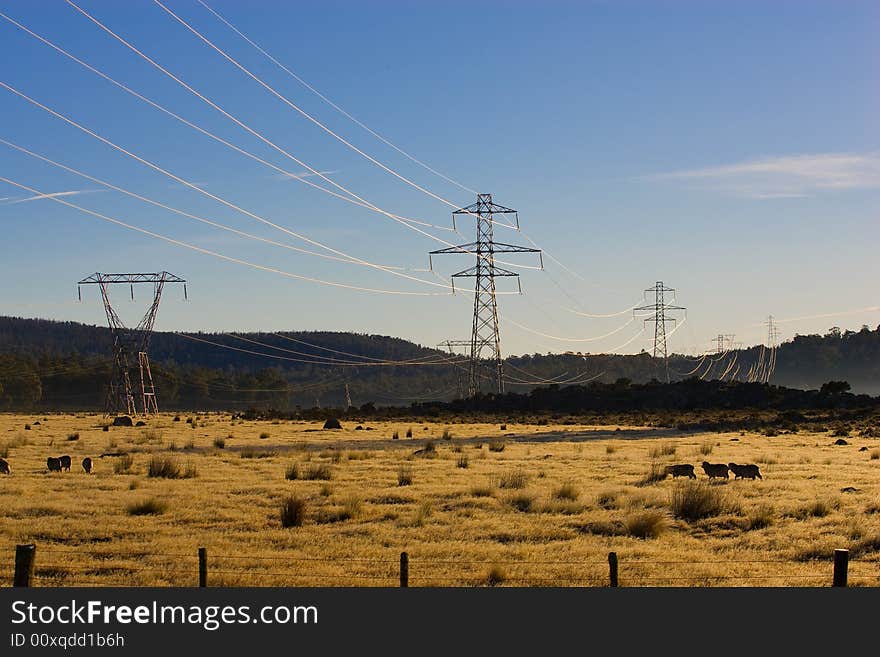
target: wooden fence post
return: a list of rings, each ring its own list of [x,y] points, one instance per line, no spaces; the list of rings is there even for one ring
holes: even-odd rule
[[[400,587],[404,588],[408,587],[408,580],[409,568],[408,553],[404,551],[400,555]]]
[[[203,547],[198,548],[199,568],[199,587],[207,587],[207,550]]]
[[[609,568],[609,579],[610,587],[618,587],[618,558],[616,552],[609,552],[608,556]]]
[[[16,587],[30,587],[34,568],[35,552],[36,548],[35,544],[16,545],[13,586]]]
[[[833,587],[847,587],[848,563],[848,559],[849,551],[846,549],[835,549],[834,554]]]

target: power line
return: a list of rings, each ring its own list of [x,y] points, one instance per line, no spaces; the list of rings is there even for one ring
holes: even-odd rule
[[[7,21],[46,45],[129,94],[209,138],[279,173],[287,178],[296,180],[306,185],[357,206],[373,210],[375,209],[369,204],[339,193],[311,181],[304,177],[283,169],[251,152],[236,145],[172,111],[91,65],[10,17],[0,11],[0,16]],[[454,232],[450,228],[433,224],[408,217],[393,215],[399,220],[440,230]]]
[[[321,258],[352,264],[361,264],[355,259],[348,257],[341,257],[312,251],[242,231],[198,215],[193,214],[131,191],[63,164],[16,144],[0,138],[1,143],[11,148],[64,170],[146,203],[156,206],[168,211],[237,235],[274,246]],[[403,277],[429,285],[451,289],[450,285],[442,284],[413,277],[404,274]],[[375,265],[383,270],[393,274],[395,269],[403,268],[384,265]]]
[[[286,66],[248,37],[225,18],[209,6],[202,0],[197,0],[201,5],[242,38],[297,81],[332,107],[375,137],[413,162],[465,191],[476,194],[476,190],[470,188],[433,168],[402,149],[380,134],[369,127],[349,113]]]
[[[339,190],[359,201],[370,209],[391,219],[410,229],[438,242],[451,247],[451,243],[441,239],[411,224],[394,214],[389,212],[370,202],[328,177],[323,173],[299,159],[264,136],[228,112],[191,86],[152,59],[94,17],[70,0],[65,0],[68,4],[108,34],[124,45],[155,68],[240,127],[272,148]]]
[[[196,185],[147,160],[103,137],[78,123],[30,97],[5,83],[0,80],[0,86],[45,111],[135,160],[189,188],[202,194],[236,211],[260,222],[273,227],[292,236],[348,259],[354,263],[388,272],[394,275],[426,283],[420,279],[350,255],[283,227],[203,189]],[[427,284],[438,285],[432,282]]]
[[[338,134],[309,114],[248,69],[232,57],[158,0],[153,0],[157,5],[207,45],[214,50],[237,68],[289,107],[347,147],[382,169],[404,182],[427,195],[452,207],[456,207],[456,205],[421,186],[377,160]],[[72,2],[68,0],[68,3],[76,7]]]
[[[447,296],[443,293],[406,291],[362,287],[301,275],[226,255],[215,251],[210,250],[127,223],[113,217],[96,212],[70,202],[58,197],[46,197],[52,201],[70,207],[100,219],[148,236],[207,255],[238,264],[263,271],[274,273],[287,277],[330,286],[358,291],[395,295],[414,296]],[[36,189],[14,181],[8,178],[0,176],[0,181],[7,183],[35,194],[46,194]]]

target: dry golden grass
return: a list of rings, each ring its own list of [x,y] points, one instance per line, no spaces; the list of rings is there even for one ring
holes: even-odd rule
[[[877,439],[850,436],[850,446],[833,446],[826,434],[700,434],[622,426],[544,425],[412,424],[414,438],[391,439],[402,423],[367,422],[375,431],[354,431],[354,421],[341,430],[323,431],[321,422],[233,422],[228,414],[192,414],[186,423],[166,414],[150,420],[145,428],[112,427],[105,433],[100,415],[53,414],[42,417],[0,414],[0,442],[13,473],[0,478],[4,507],[0,522],[0,586],[11,582],[14,544],[37,543],[36,585],[193,586],[197,581],[197,547],[208,548],[210,585],[247,586],[394,586],[400,551],[410,553],[410,586],[607,585],[607,552],[618,552],[621,586],[829,586],[833,549],[851,548],[850,582],[855,585],[880,585],[880,461],[871,458]],[[710,444],[713,462],[759,463],[764,480],[708,481],[697,467],[699,489],[684,489],[691,483],[647,476],[653,466],[701,461]],[[672,513],[684,503],[700,506],[705,488],[724,500],[708,513]],[[71,472],[47,473],[46,456],[71,455]],[[167,463],[179,465],[178,478],[148,477],[149,466]],[[79,464],[86,455],[94,460],[91,475]]]

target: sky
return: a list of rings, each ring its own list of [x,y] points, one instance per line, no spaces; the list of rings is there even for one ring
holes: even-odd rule
[[[678,353],[704,353],[720,333],[745,346],[767,342],[766,317],[775,316],[782,337],[880,325],[880,299],[877,294],[880,181],[878,66],[880,3],[851,1],[751,1],[264,2],[176,0],[150,1],[74,0],[79,7],[141,52],[140,56],[65,1],[0,1],[0,148],[1,314],[104,324],[99,291],[86,286],[79,302],[76,282],[95,272],[171,272],[187,280],[188,301],[174,285],[165,290],[156,330],[217,331],[332,330],[398,336],[427,346],[470,338],[474,279],[458,279],[452,295],[449,275],[474,265],[473,255],[429,256],[429,251],[475,241],[474,218],[459,217],[452,232],[452,210],[474,203],[477,191],[518,212],[520,231],[495,225],[496,241],[542,248],[544,270],[535,254],[504,254],[500,266],[520,273],[521,295],[513,278],[497,279],[502,349],[505,355],[569,351],[632,353],[652,348],[653,328],[631,310],[654,299],[644,292],[658,281],[675,290],[669,349]],[[137,323],[153,292],[145,285],[131,302],[124,287],[112,296],[124,322]],[[24,31],[24,27],[133,91],[224,141],[227,146],[139,99]],[[22,148],[103,182],[96,182],[22,152]],[[201,99],[146,61],[148,57],[201,95]],[[285,67],[287,72],[231,29],[230,24]]]

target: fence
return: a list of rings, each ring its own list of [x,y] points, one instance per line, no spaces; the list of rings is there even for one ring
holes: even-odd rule
[[[778,582],[795,582],[799,585],[845,587],[851,584],[849,550],[835,549],[831,563],[817,559],[814,564],[823,566],[823,572],[782,573],[783,564],[794,565],[790,560],[656,561],[633,558],[621,559],[616,552],[608,552],[607,562],[589,561],[522,561],[413,558],[405,551],[394,559],[362,558],[333,559],[316,557],[240,555],[212,555],[209,561],[209,549],[201,547],[194,553],[136,553],[114,563],[112,554],[96,552],[89,555],[93,563],[86,565],[72,565],[69,558],[78,554],[72,550],[40,549],[34,544],[15,546],[12,585],[17,587],[46,586],[340,586],[423,587],[508,585],[556,587],[561,586],[779,586]],[[727,568],[726,574],[714,573],[659,575],[655,572],[658,567]],[[858,584],[880,581],[880,563],[860,562],[870,571],[859,573]],[[778,571],[771,575],[757,574],[754,570],[769,566]],[[457,573],[454,577],[444,573],[451,568]]]

